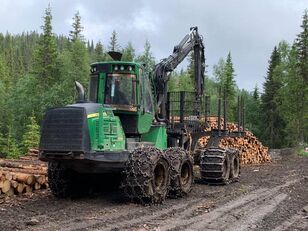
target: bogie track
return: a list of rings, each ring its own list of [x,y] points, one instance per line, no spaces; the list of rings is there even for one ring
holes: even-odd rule
[[[239,153],[238,150],[234,149],[210,148],[205,149],[200,158],[200,169],[202,180],[210,184],[227,184],[233,181],[238,180],[240,173]]]

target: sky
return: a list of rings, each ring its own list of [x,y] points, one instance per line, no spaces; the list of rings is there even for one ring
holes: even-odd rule
[[[203,36],[205,47],[207,70],[207,75],[212,76],[213,65],[217,64],[220,58],[226,58],[229,51],[231,53],[236,75],[235,79],[239,88],[252,90],[257,84],[261,91],[268,64],[268,60],[273,49],[282,40],[292,43],[297,35],[301,30],[300,26],[305,8],[308,8],[308,0],[157,0],[153,1],[147,0],[133,0],[129,1],[113,0],[91,0],[87,1],[77,0],[28,0],[24,1],[12,0],[0,0],[0,32],[17,34],[26,31],[36,31],[40,32],[45,8],[50,4],[52,9],[54,33],[68,35],[70,30],[74,14],[79,11],[82,18],[82,24],[84,28],[83,34],[85,38],[96,42],[100,40],[106,48],[113,30],[117,31],[119,44],[123,49],[130,40],[135,48],[137,55],[141,53],[146,40],[150,41],[153,54],[157,61],[170,55],[175,45],[188,33],[191,26],[198,26],[199,33]]]

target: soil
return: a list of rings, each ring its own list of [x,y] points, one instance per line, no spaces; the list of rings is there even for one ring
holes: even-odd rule
[[[47,189],[29,198],[14,198],[0,205],[0,230],[115,230],[131,230],[140,231],[157,230],[271,230],[279,231],[284,230],[308,230],[308,157],[299,156],[287,151],[279,151],[278,155],[276,150],[273,154],[273,162],[265,165],[244,166],[241,170],[241,181],[223,186],[212,186],[203,184],[197,179],[192,191],[188,197],[175,199],[168,199],[161,205],[144,206],[124,201],[122,195],[119,190],[115,189],[104,190],[98,193],[76,199],[55,199]]]

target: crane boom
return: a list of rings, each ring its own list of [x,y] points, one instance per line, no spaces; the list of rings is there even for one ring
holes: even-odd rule
[[[193,57],[194,65],[195,87],[196,97],[200,98],[203,92],[204,76],[205,65],[204,46],[202,41],[202,37],[199,35],[197,27],[190,27],[190,33],[185,36],[178,45],[174,47],[173,53],[168,57],[162,60],[157,64],[155,66],[153,76],[153,83],[156,94],[157,105],[160,109],[155,118],[160,121],[164,121],[166,116],[166,109],[167,87],[167,83],[170,78],[170,73],[185,59],[192,50],[194,53]]]

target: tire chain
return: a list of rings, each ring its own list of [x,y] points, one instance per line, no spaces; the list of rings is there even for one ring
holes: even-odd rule
[[[168,160],[170,164],[170,176],[171,180],[170,182],[168,192],[169,190],[169,197],[175,198],[184,196],[188,193],[183,192],[183,191],[180,184],[181,172],[180,168],[182,163],[186,160],[190,161],[193,166],[193,160],[189,153],[182,148],[177,147],[173,147],[166,150],[165,151],[165,155]],[[193,178],[193,174],[192,172],[192,176]]]
[[[124,175],[120,188],[124,191],[125,194],[131,201],[143,204],[157,204],[162,203],[166,196],[167,192],[167,186],[166,191],[161,194],[154,193],[152,187],[152,180],[154,176],[154,169],[156,165],[160,158],[164,158],[168,162],[165,158],[163,153],[159,149],[149,146],[146,147],[138,148],[131,152],[125,166]],[[166,170],[169,171],[169,169]]]
[[[225,157],[226,158],[230,158],[228,156],[228,151],[227,149],[217,148],[207,148],[209,149],[205,149],[200,158],[200,170],[202,179],[207,183],[214,185],[228,184],[229,182],[229,176],[227,180],[223,177],[224,169],[223,171]],[[205,176],[206,174],[210,175],[213,174],[215,175],[215,180],[214,178],[210,179]],[[209,161],[214,167],[213,169],[209,169],[207,168],[207,164],[209,164]]]
[[[57,162],[49,162],[48,165],[48,176],[49,186],[54,196],[61,198],[67,197],[71,195],[72,191],[72,183],[73,177],[71,173],[68,169],[64,167],[61,163]]]

